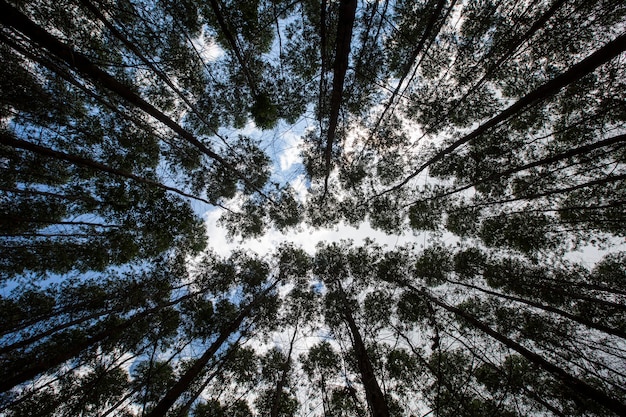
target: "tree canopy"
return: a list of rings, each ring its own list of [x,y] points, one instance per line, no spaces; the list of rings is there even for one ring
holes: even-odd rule
[[[622,416],[626,414],[626,7],[624,0],[207,0],[29,0],[0,0],[0,416],[252,417],[331,416]],[[386,245],[368,237],[361,242],[345,239],[337,229],[367,226],[390,237],[413,236],[406,245]],[[304,249],[294,230],[329,230],[312,252]],[[224,256],[206,228],[224,230],[240,247]],[[271,233],[285,238],[260,254],[250,250],[249,241]],[[220,213],[218,224],[207,224],[206,213]]]

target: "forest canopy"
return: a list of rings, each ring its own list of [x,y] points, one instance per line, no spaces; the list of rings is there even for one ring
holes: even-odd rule
[[[533,416],[624,416],[626,409],[626,3],[622,0],[57,0],[0,0],[0,416],[246,417]],[[392,239],[410,235],[408,243],[389,245],[368,236],[360,242],[342,238],[346,226],[374,231]],[[296,231],[327,230],[329,238],[308,251]],[[239,246],[224,256],[211,233],[221,229]],[[250,250],[249,241],[271,234],[283,238],[261,253]]]

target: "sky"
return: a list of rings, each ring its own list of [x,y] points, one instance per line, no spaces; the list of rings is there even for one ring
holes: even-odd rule
[[[316,245],[320,242],[333,242],[350,239],[358,246],[367,238],[381,245],[386,245],[389,249],[411,243],[426,244],[427,234],[416,235],[411,232],[406,232],[401,235],[390,235],[375,230],[366,222],[357,228],[340,224],[330,229],[315,229],[304,225],[286,233],[271,229],[259,239],[241,240],[228,238],[226,229],[219,225],[218,220],[223,213],[222,208],[210,208],[203,214],[209,239],[209,247],[219,255],[226,256],[236,249],[244,249],[263,255],[272,252],[281,242],[290,242],[302,247],[308,254],[314,254]],[[300,153],[300,148],[303,142],[302,137],[312,123],[318,123],[305,115],[296,124],[290,124],[280,121],[277,127],[270,131],[260,131],[251,120],[243,129],[236,132],[229,132],[231,136],[238,134],[249,136],[260,141],[262,149],[269,155],[273,163],[272,179],[283,184],[290,184],[301,201],[305,200],[307,192],[307,183]],[[207,37],[203,35],[193,40],[194,46],[207,62],[218,60],[225,53],[213,40]]]

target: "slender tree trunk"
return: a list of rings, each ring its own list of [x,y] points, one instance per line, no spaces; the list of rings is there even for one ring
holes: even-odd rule
[[[565,152],[522,165],[518,167],[508,169],[501,172],[494,173],[482,179],[435,196],[420,200],[420,202],[433,200],[441,198],[463,191],[480,184],[497,179],[532,168],[557,162],[576,156],[586,154],[597,149],[614,145],[619,144],[618,149],[622,147],[626,141],[626,134],[623,134],[571,149]]]
[[[228,42],[241,66],[253,96],[257,97],[259,93],[254,79],[250,73],[247,64],[236,39],[229,27],[223,14],[222,14],[218,0],[208,0],[215,15],[221,30]]]
[[[548,402],[540,395],[524,386],[519,387],[524,393],[527,396],[543,406],[554,414],[561,417],[566,417],[562,411],[552,405]],[[495,365],[488,359],[476,352],[475,349],[468,345],[465,341],[458,337],[453,335],[449,335],[452,337],[458,342],[462,344],[470,353],[473,357],[497,371],[497,372],[506,376],[506,372]]]
[[[568,0],[556,0],[550,8],[536,20],[533,24],[523,35],[516,37],[514,42],[509,47],[505,53],[494,63],[489,67],[485,73],[466,93],[456,104],[457,105],[463,102],[471,95],[477,91],[479,91],[479,88],[494,72],[498,70],[507,59],[512,56],[515,51],[525,42],[532,38],[547,22]]]
[[[140,183],[156,187],[171,192],[212,205],[210,201],[190,194],[183,191],[137,175],[111,167],[95,161],[77,156],[58,151],[23,140],[11,137],[5,134],[0,134],[0,143],[17,149],[21,149],[60,160],[68,162],[74,165],[92,169],[96,171],[105,172],[133,180]]]
[[[19,369],[10,370],[0,381],[0,392],[6,392],[15,386],[30,380],[52,368],[56,367],[77,356],[87,349],[99,343],[109,339],[113,340],[119,336],[136,323],[158,312],[164,308],[177,304],[187,299],[197,296],[197,293],[190,293],[168,302],[137,313],[133,316],[122,323],[115,325],[87,338],[81,342],[70,345],[65,350],[58,352],[51,357],[43,357],[39,359],[35,359],[30,363]]]
[[[428,38],[432,37],[432,33],[438,18],[441,18],[441,12],[447,0],[438,0],[437,4],[430,17],[422,35],[415,48],[414,48],[408,61],[403,68],[402,73],[397,85],[383,110],[377,120],[376,123],[372,129],[375,132],[379,127],[385,115],[392,105],[401,88],[403,83],[414,64],[418,56],[423,49]],[[439,31],[444,22],[438,28]]]
[[[116,310],[103,311],[95,313],[69,321],[47,329],[47,330],[27,338],[21,339],[15,343],[3,346],[0,349],[0,355],[3,355],[14,350],[26,347],[46,337],[58,332],[99,317],[119,311],[121,308],[114,309]]]
[[[326,172],[324,192],[326,196],[331,165],[332,149],[335,138],[344,87],[345,76],[347,71],[351,46],[351,42],[353,27],[356,12],[357,0],[341,0],[339,7],[339,11],[333,77],[333,84],[331,96],[329,120],[327,134],[325,154]]]
[[[87,338],[81,342],[71,344],[65,349],[50,357],[35,358],[23,367],[19,369],[8,370],[9,372],[0,383],[0,392],[5,392],[20,384],[24,383],[53,368],[62,364],[67,361],[76,357],[84,351],[92,346],[109,339],[113,340],[122,335],[125,330],[129,329],[133,325],[157,310],[162,308],[162,306],[139,313],[120,324],[110,327],[103,331]]]
[[[4,223],[4,222],[12,224],[17,223],[30,223],[50,225],[82,226],[86,226],[106,228],[119,228],[123,225],[109,224],[97,223],[93,222],[79,221],[68,221],[48,219],[44,219],[28,218],[19,216],[9,215],[4,215],[2,220],[0,218],[0,224]]]
[[[72,315],[78,312],[84,312],[90,308],[89,301],[85,302],[78,302],[71,304],[55,305],[54,309],[46,313],[10,321],[6,319],[0,329],[0,337],[23,330],[40,322],[50,320],[62,315]],[[97,307],[96,309],[104,310],[105,307]],[[107,314],[108,312],[94,313],[97,314]],[[54,302],[53,298],[49,299]],[[113,312],[117,310],[109,310]]]
[[[539,288],[544,291],[551,292],[576,300],[587,301],[595,304],[602,305],[622,311],[626,311],[626,306],[623,304],[607,300],[597,298],[585,295],[578,292],[572,292],[563,290],[563,287],[558,285],[554,286],[546,285],[542,283],[534,282],[531,284],[519,283],[523,286],[532,290]]]
[[[320,127],[320,132],[323,132],[322,119],[323,121],[324,98],[327,82],[326,76],[327,68],[327,60],[326,53],[327,37],[326,32],[327,28],[326,23],[327,17],[327,0],[321,0],[320,9],[320,75],[319,86],[318,109],[319,116],[318,120]]]
[[[291,339],[287,356],[285,362],[282,367],[281,376],[277,383],[270,413],[270,417],[279,417],[280,407],[280,401],[283,395],[282,391],[285,385],[286,385],[288,373],[291,368],[290,362],[297,334],[297,324],[293,335]]]
[[[0,347],[0,355],[4,354],[13,350],[28,346],[48,336],[58,332],[93,319],[123,311],[123,310],[129,306],[119,305],[117,307],[107,310],[98,311],[93,313],[58,325],[50,328],[43,332],[20,340],[12,344]],[[180,302],[194,297],[204,293],[205,290],[201,290],[181,296],[172,302],[176,303],[180,303]],[[22,325],[17,330],[13,330],[9,333],[14,333],[38,322],[40,320],[32,322],[27,325]],[[62,311],[53,315],[56,315],[66,313]],[[72,306],[75,311],[78,306]],[[166,305],[173,305],[171,302]],[[49,318],[47,316],[42,319]]]
[[[238,315],[238,316],[227,328],[223,330],[217,338],[204,353],[201,357],[196,360],[193,364],[170,389],[154,408],[146,417],[164,416],[178,399],[189,387],[192,383],[202,371],[221,346],[225,343],[228,338],[238,330],[240,325],[250,312],[252,308],[247,308]]]
[[[239,343],[243,337],[243,333],[236,341],[231,344],[227,353],[221,359],[219,364],[203,382],[201,386],[196,389],[189,397],[184,405],[177,409],[177,417],[186,417],[194,403],[214,378],[221,373],[224,367],[231,356],[239,347]]]
[[[24,189],[19,189],[0,186],[0,191],[15,194],[30,196],[35,195],[48,197],[56,199],[66,200],[75,202],[80,201],[90,204],[104,204],[100,201],[99,201],[92,197],[84,195],[73,195],[61,194],[47,191]]]
[[[201,373],[220,348],[227,340],[230,336],[239,330],[242,323],[252,312],[266,297],[269,292],[273,289],[278,282],[276,282],[260,294],[249,304],[241,310],[239,314],[227,327],[222,330],[215,341],[208,347],[200,358],[196,359],[193,363],[164,396],[146,417],[163,417],[180,397],[185,392]]]
[[[545,277],[540,278],[544,281],[552,282],[556,284],[560,287],[570,288],[577,287],[592,290],[604,292],[617,295],[626,295],[626,290],[613,288],[598,284],[594,284],[587,282],[576,282],[567,280]]]
[[[414,347],[410,338],[404,334],[402,330],[394,326],[393,328],[398,336],[402,338],[407,344],[421,365],[427,369],[436,380],[438,385],[444,385],[449,392],[453,395],[459,404],[464,407],[464,410],[470,415],[472,414],[468,407],[467,401],[463,398],[463,394],[459,392],[459,389],[453,385],[448,379],[444,378],[440,370],[433,366],[429,361],[424,358],[422,353]],[[466,387],[461,387],[459,388],[463,389]]]
[[[100,417],[105,417],[111,414],[115,411],[122,405],[131,397],[143,388],[141,386],[137,386],[134,388],[118,402],[104,412]],[[164,362],[157,364],[157,370],[168,365],[188,346],[192,343],[188,341],[186,343],[178,347],[174,353],[170,354],[169,358]],[[145,409],[146,400],[145,399],[147,392],[144,396],[143,402],[142,417]]]
[[[363,340],[357,327],[353,317],[343,290],[338,283],[339,291],[343,303],[342,314],[352,336],[352,341],[362,382],[365,390],[367,401],[372,413],[372,417],[389,417],[390,413],[386,401],[376,377]]]
[[[618,182],[626,180],[626,174],[620,174],[614,175],[610,174],[603,178],[598,179],[563,188],[547,190],[543,192],[505,199],[474,204],[474,205],[465,207],[462,209],[468,209],[484,207],[495,205],[499,205],[519,201],[528,200],[532,200],[553,195],[564,194],[581,189],[600,185],[609,184],[613,182]],[[425,200],[418,200],[405,205],[402,207],[410,207]]]
[[[171,88],[176,94],[189,108],[198,118],[202,122],[204,123],[206,119],[206,115],[203,115],[197,108],[173,82],[168,75],[158,68],[156,64],[147,58],[131,40],[129,39],[110,22],[97,6],[93,4],[90,0],[80,0],[80,2],[110,30],[113,35],[123,42],[125,46],[129,48],[142,62]],[[217,136],[219,136],[218,132],[209,126],[210,131]],[[106,6],[102,3],[98,2],[101,7]]]

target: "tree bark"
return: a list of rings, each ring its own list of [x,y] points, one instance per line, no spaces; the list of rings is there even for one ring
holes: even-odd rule
[[[330,107],[329,121],[327,133],[325,155],[326,171],[324,191],[324,197],[328,189],[328,182],[330,171],[332,152],[332,147],[335,139],[344,86],[345,76],[347,71],[351,46],[351,39],[357,4],[357,0],[342,0],[339,7],[339,11],[335,55],[333,73],[333,84],[331,96]]]
[[[390,413],[384,396],[377,380],[363,340],[353,317],[343,290],[338,283],[339,291],[343,303],[342,314],[352,336],[352,341],[362,382],[365,390],[367,401],[372,413],[372,417],[389,417]]]

